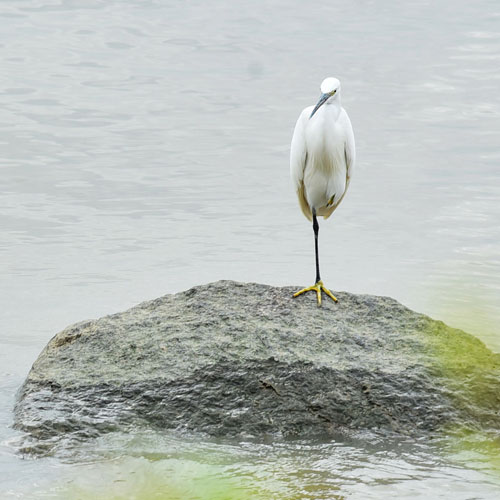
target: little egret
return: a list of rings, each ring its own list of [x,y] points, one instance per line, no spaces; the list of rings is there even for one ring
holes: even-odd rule
[[[351,123],[346,111],[341,107],[340,90],[340,80],[330,77],[324,80],[321,85],[321,96],[315,107],[311,106],[304,109],[297,120],[291,144],[290,163],[291,176],[295,186],[300,206],[304,214],[313,224],[315,240],[316,278],[315,284],[301,290],[294,294],[294,298],[308,291],[316,291],[318,304],[321,305],[321,292],[324,291],[332,300],[337,301],[333,294],[325,287],[320,277],[318,243],[319,226],[317,216],[329,217],[341,202],[348,188],[355,161],[355,142]]]

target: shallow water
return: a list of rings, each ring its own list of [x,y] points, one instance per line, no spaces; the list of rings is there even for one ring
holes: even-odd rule
[[[255,494],[303,498],[333,498],[385,498],[390,490],[402,497],[434,494],[459,498],[491,498],[495,491],[488,474],[492,461],[473,454],[441,455],[433,448],[388,456],[386,449],[341,442],[303,450],[288,444],[282,461],[279,447],[201,443],[195,458],[187,458],[195,443],[167,435],[155,461],[145,443],[131,450],[127,442],[109,451],[106,443],[98,462],[65,464],[58,460],[24,461],[13,455],[11,422],[14,393],[49,337],[70,323],[124,309],[138,302],[219,278],[305,286],[314,278],[312,232],[297,205],[288,176],[288,145],[298,111],[317,100],[321,78],[335,74],[343,83],[343,103],[351,116],[357,140],[358,162],[350,191],[333,217],[322,226],[320,238],[322,274],[327,285],[336,290],[389,295],[420,311],[476,334],[490,347],[500,351],[500,208],[498,131],[500,126],[498,3],[494,1],[464,2],[322,2],[311,7],[299,2],[228,3],[138,1],[3,0],[0,5],[0,126],[1,130],[0,259],[2,266],[0,361],[0,468],[7,478],[0,487],[1,496],[57,498],[57,491],[76,480],[88,497],[99,475],[127,488],[140,488],[119,478],[136,469],[143,475],[198,477],[198,466],[209,475],[256,486]],[[259,460],[278,477],[292,478],[285,486],[278,480],[275,492]],[[235,460],[234,470],[216,468],[218,453]],[[458,479],[466,475],[474,490]],[[159,490],[176,486],[160,482]]]
[[[327,500],[349,498],[369,499],[388,498],[450,498],[450,491],[456,499],[496,498],[500,487],[500,477],[480,467],[466,469],[457,457],[453,462],[444,458],[438,448],[428,443],[388,442],[371,442],[364,438],[348,439],[326,443],[315,443],[299,441],[265,443],[200,440],[190,436],[160,435],[156,433],[139,432],[132,436],[115,434],[101,439],[62,462],[43,458],[41,462],[25,461],[19,469],[36,480],[26,483],[25,477],[6,482],[12,488],[5,492],[6,498],[51,498],[64,500],[70,498],[101,500],[134,498],[148,500],[153,498],[187,500],[214,499],[322,499]],[[43,477],[38,476],[43,465]]]

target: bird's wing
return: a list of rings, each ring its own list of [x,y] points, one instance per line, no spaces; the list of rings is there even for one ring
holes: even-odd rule
[[[304,172],[307,160],[307,151],[305,135],[305,129],[308,117],[313,107],[310,107],[303,110],[297,121],[294,131],[291,144],[290,163],[290,173],[297,195],[301,209],[306,218],[312,221],[312,213],[306,198],[303,181],[304,177]]]
[[[349,118],[345,110],[342,110],[341,119],[341,124],[345,132],[345,137],[344,150],[346,170],[346,182],[344,191],[340,197],[336,198],[333,204],[329,207],[322,208],[318,215],[323,215],[325,220],[329,217],[342,201],[347,191],[354,168],[355,160],[355,143],[353,129]]]
[[[290,162],[290,174],[296,191],[300,191],[303,182],[304,172],[307,156],[306,142],[305,137],[305,122],[304,118],[306,115],[304,110],[299,117],[296,123],[291,143]]]
[[[346,165],[346,191],[348,186],[354,169],[355,159],[355,144],[354,135],[351,122],[346,112],[344,110],[344,125],[346,133],[346,140],[344,148]]]

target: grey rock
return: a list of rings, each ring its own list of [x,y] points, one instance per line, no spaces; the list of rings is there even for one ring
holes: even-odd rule
[[[390,298],[337,292],[338,304],[325,299],[322,308],[317,307],[314,293],[293,299],[291,294],[300,287],[275,287],[259,284],[220,281],[140,304],[124,312],[76,324],[57,334],[40,354],[20,391],[15,410],[15,426],[25,432],[24,452],[49,453],[59,446],[113,431],[141,427],[194,431],[216,436],[276,436],[310,438],[364,432],[418,437],[453,430],[473,429],[491,432],[500,430],[500,358],[473,336],[412,311]]]

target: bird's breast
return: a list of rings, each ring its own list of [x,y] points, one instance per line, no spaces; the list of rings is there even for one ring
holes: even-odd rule
[[[317,170],[326,174],[341,170],[345,171],[345,135],[340,127],[333,123],[329,123],[324,119],[319,119],[318,121],[310,124],[306,131],[306,147],[308,158],[306,168]]]
[[[306,131],[306,138],[307,158],[304,173],[304,187],[306,198],[310,207],[317,210],[328,205],[331,201],[340,200],[345,192],[346,182],[345,137],[341,128],[333,121],[329,121],[327,116],[321,116],[315,121],[311,120]]]

